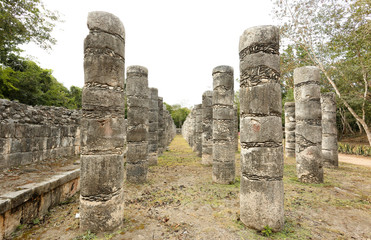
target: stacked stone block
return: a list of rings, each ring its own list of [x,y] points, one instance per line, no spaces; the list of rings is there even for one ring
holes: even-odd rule
[[[337,137],[336,114],[336,102],[335,93],[330,92],[321,94],[322,121],[322,149],[323,163],[325,167],[338,167],[338,152]]]
[[[284,223],[284,203],[283,174],[283,160],[281,106],[281,90],[279,82],[280,70],[279,43],[279,28],[272,26],[259,26],[246,29],[240,38],[239,48],[240,62],[240,132],[241,154],[240,216],[242,222],[249,227],[261,231],[267,225],[274,231],[282,230]]]
[[[162,97],[158,97],[158,110],[159,108],[158,115],[158,153],[159,157],[163,152],[165,147],[164,136],[164,118],[163,103],[163,99]]]
[[[238,134],[238,110],[236,105],[233,106],[234,116],[234,132],[235,142],[234,140],[235,146],[235,151],[238,151],[238,145],[239,141]]]
[[[213,122],[212,115],[213,111],[212,104],[212,99],[213,95],[212,91],[207,91],[203,93],[202,98],[202,164],[205,165],[212,165],[213,160],[212,159],[212,148],[213,144],[212,131],[212,120]]]
[[[234,123],[233,101],[234,99],[234,87],[233,68],[229,66],[219,66],[214,68],[212,73],[213,81],[213,147],[212,151],[213,161],[213,171],[212,178],[214,182],[222,184],[229,184],[234,182],[235,176],[235,168]]]
[[[323,183],[323,163],[321,146],[322,142],[321,112],[320,93],[320,72],[317,67],[309,66],[294,69],[294,86],[295,108],[296,127],[295,132],[295,140],[296,146],[295,151],[297,166],[297,176],[300,181],[306,183]]]
[[[15,167],[43,161],[58,161],[59,158],[77,156],[80,152],[80,122],[81,112],[77,110],[71,110],[60,107],[38,106],[29,106],[21,103],[0,99],[0,169]]]
[[[133,183],[141,183],[145,182],[147,178],[148,162],[148,129],[149,122],[148,118],[149,114],[149,99],[148,76],[148,71],[145,67],[139,66],[131,66],[127,68],[127,81],[126,85],[127,105],[127,146],[126,169],[126,181]]]
[[[158,110],[159,112],[158,105],[158,89],[154,88],[150,88],[149,91],[149,97],[150,95],[149,102],[149,116],[148,114],[149,121],[149,125],[148,144],[148,162],[150,166],[157,165],[158,155]]]
[[[194,106],[195,112],[195,130],[194,141],[194,145],[193,149],[197,154],[197,156],[201,157],[202,155],[202,104],[198,104]]]
[[[82,94],[82,108],[81,131],[82,135],[81,150],[81,181],[80,204],[80,227],[84,230],[89,230],[94,232],[111,231],[121,226],[123,222],[123,213],[124,203],[123,199],[124,161],[125,144],[124,139],[125,134],[124,107],[124,71],[125,61],[124,57],[125,37],[124,26],[116,16],[105,12],[89,12],[88,17],[88,27],[90,31],[84,42],[84,67],[85,83]]]
[[[295,117],[295,103],[293,102],[286,102],[284,106],[285,122],[285,156],[288,157],[295,157],[295,128],[296,124]]]

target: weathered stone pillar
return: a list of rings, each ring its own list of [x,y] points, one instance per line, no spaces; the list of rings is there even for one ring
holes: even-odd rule
[[[159,112],[158,105],[158,89],[154,88],[150,88],[149,111],[149,125],[148,146],[149,152],[148,161],[150,166],[157,165],[158,155],[158,110]]]
[[[325,167],[338,167],[338,150],[337,137],[336,114],[336,102],[335,93],[330,92],[321,94],[322,121],[322,147],[323,163]]]
[[[238,141],[239,143],[238,134],[238,110],[236,105],[233,106],[234,116],[234,129],[235,145],[235,151],[238,151]]]
[[[301,182],[310,183],[323,183],[323,163],[321,146],[322,142],[321,112],[320,93],[320,87],[319,83],[320,79],[320,72],[317,67],[309,66],[294,69],[294,85],[295,107],[296,128],[295,131],[296,152],[297,172],[298,178]]]
[[[202,164],[205,165],[211,165],[213,161],[212,160],[212,148],[213,144],[212,131],[212,111],[213,113],[212,104],[212,98],[213,94],[212,91],[207,91],[203,93],[202,98],[202,128],[203,132],[202,133]]]
[[[127,105],[127,119],[128,123],[127,130],[127,145],[126,172],[126,178],[128,182],[135,183],[142,183],[147,180],[148,160],[148,128],[149,122],[148,118],[149,112],[149,99],[148,76],[148,71],[145,67],[139,66],[131,66],[127,68],[127,81],[126,85]]]
[[[194,150],[197,154],[197,156],[201,157],[202,155],[202,104],[196,104],[194,110],[195,108],[195,141]]]
[[[82,94],[81,145],[81,171],[80,212],[81,216],[80,225],[81,229],[96,232],[111,231],[121,226],[123,222],[124,199],[123,201],[124,159],[125,146],[124,139],[125,135],[124,106],[124,81],[125,61],[124,57],[125,39],[124,26],[116,16],[105,12],[89,12],[88,17],[88,27],[90,31],[84,42],[84,69],[85,83]]]
[[[280,72],[279,41],[279,28],[272,26],[259,26],[246,29],[240,39],[239,47],[240,63],[240,132],[241,154],[240,216],[242,222],[250,228],[261,230],[267,225],[274,231],[282,230],[284,223],[284,203],[283,174],[283,151],[282,142],[283,138],[281,114],[281,90],[279,82]]]
[[[286,102],[284,106],[285,116],[285,156],[288,157],[295,157],[295,124],[296,126],[295,117],[295,103],[293,102]]]
[[[235,176],[235,148],[234,143],[235,139],[233,135],[234,133],[234,115],[233,111],[234,89],[234,85],[233,68],[229,66],[219,66],[214,68],[212,73],[213,79],[213,148],[212,152],[213,158],[213,173],[212,178],[214,182],[222,184],[229,184],[234,182]]]
[[[158,97],[158,135],[158,156],[162,155],[163,152],[165,147],[164,142],[164,124],[163,107],[163,99],[162,97]]]

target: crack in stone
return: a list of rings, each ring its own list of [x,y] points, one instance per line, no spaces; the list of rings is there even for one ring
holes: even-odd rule
[[[253,67],[249,67],[243,70],[240,75],[241,76],[240,83],[240,87],[249,87],[256,86],[261,84],[270,83],[279,83],[280,73],[277,71],[264,65],[260,65]]]
[[[299,153],[303,151],[309,147],[315,146],[319,146],[321,144],[317,143],[314,143],[310,141],[303,136],[299,134],[296,134],[296,144],[297,148],[295,149],[299,150],[297,152]]]
[[[247,149],[249,148],[258,147],[262,147],[275,148],[282,147],[282,143],[270,142],[253,142],[249,143],[245,142],[241,142],[241,148]]]
[[[248,180],[259,181],[282,181],[283,177],[281,176],[277,177],[269,176],[263,176],[251,174],[242,173],[242,176],[248,179]]]
[[[110,194],[100,194],[96,195],[86,196],[81,195],[82,200],[94,202],[105,202],[112,199],[114,197],[120,194],[122,190],[121,188],[116,191]]]
[[[139,77],[137,78],[144,77],[148,77],[148,73],[144,72],[129,72],[131,73],[127,73],[127,78],[134,77]]]
[[[320,86],[320,83],[317,81],[305,81],[307,82],[302,82],[294,85],[295,88],[299,88],[303,86],[312,85],[316,85]]]
[[[278,54],[279,56],[279,44],[278,44],[275,42],[272,42],[268,43],[256,43],[249,46],[240,51],[240,54],[239,52],[240,59],[242,59],[246,56],[252,54],[260,52],[263,52],[269,54]]]
[[[86,48],[84,52],[84,58],[86,58],[88,54],[89,55],[108,55],[112,57],[122,61],[125,62],[125,58],[117,53],[113,50],[109,48]]]
[[[304,123],[309,125],[312,126],[320,126],[322,125],[322,121],[320,117],[319,119],[313,119],[305,120],[301,120],[297,119],[296,122],[297,125],[301,124],[299,123]]]
[[[119,92],[124,92],[124,89],[118,86],[110,86],[105,84],[101,84],[93,82],[91,83],[87,83],[83,86],[86,88],[90,88],[95,89],[93,88],[103,89],[107,89]]]
[[[281,113],[277,112],[271,112],[267,114],[257,113],[243,113],[239,116],[242,118],[249,117],[264,117],[273,116],[282,118],[281,117]]]
[[[89,33],[94,34],[104,33],[115,36],[121,39],[124,43],[125,46],[125,40],[121,35],[114,33],[102,30],[103,29],[92,28],[94,29],[90,29]]]

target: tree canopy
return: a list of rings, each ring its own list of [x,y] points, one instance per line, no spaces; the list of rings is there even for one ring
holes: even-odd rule
[[[177,128],[181,128],[186,118],[190,112],[190,111],[188,108],[184,107],[183,108],[180,104],[170,105],[166,103],[164,103],[172,118]]]
[[[293,85],[292,73],[295,68],[307,65],[313,65],[319,67],[323,74],[322,79],[322,91],[332,91],[336,93],[338,98],[338,106],[349,113],[360,130],[365,130],[371,145],[371,135],[369,127],[371,120],[370,91],[371,83],[370,76],[371,60],[370,56],[371,40],[371,0],[275,0],[274,14],[281,26],[281,40],[282,44],[281,63],[282,82],[286,101],[286,96],[291,98]]]

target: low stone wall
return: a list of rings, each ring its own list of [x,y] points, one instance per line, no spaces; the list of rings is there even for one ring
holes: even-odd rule
[[[8,168],[40,161],[48,159],[54,159],[59,157],[72,156],[80,153],[80,130],[79,125],[81,113],[77,110],[71,110],[59,107],[39,106],[31,106],[8,100],[0,99],[0,169]]]
[[[38,183],[27,184],[19,187],[17,191],[5,193],[0,195],[0,239],[9,238],[19,225],[22,224],[28,223],[37,218],[42,218],[48,211],[52,207],[72,196],[80,189],[80,170],[78,169],[72,171],[66,172],[52,177],[48,180]]]

